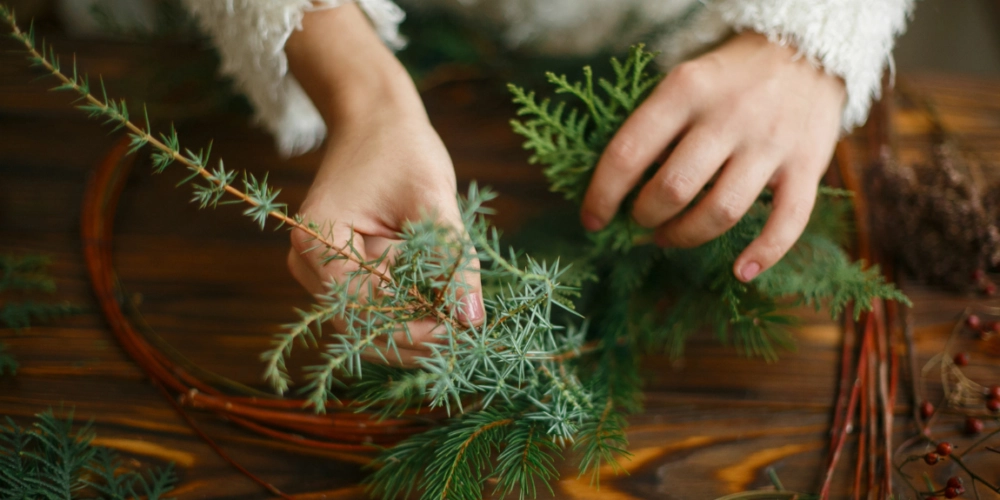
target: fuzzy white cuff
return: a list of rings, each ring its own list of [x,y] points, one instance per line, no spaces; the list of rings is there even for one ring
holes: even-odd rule
[[[337,7],[355,0],[183,0],[185,5],[197,18],[202,29],[211,35],[221,58],[221,72],[233,78],[236,88],[247,96],[254,108],[256,120],[275,136],[280,151],[286,155],[300,154],[319,146],[326,134],[326,127],[319,113],[300,85],[289,72],[284,46],[293,31],[300,28],[305,12],[319,9]],[[406,14],[390,0],[356,0],[369,17],[380,36],[391,47],[398,48],[405,44],[397,29]]]
[[[799,53],[845,81],[847,98],[842,117],[842,126],[846,132],[865,122],[872,100],[880,97],[882,74],[887,64],[891,65],[891,52],[896,36],[904,31],[913,6],[913,0],[717,0],[708,5],[693,23],[662,46],[667,64],[673,64],[716,43],[730,33],[751,30],[765,35],[773,42],[796,47]]]

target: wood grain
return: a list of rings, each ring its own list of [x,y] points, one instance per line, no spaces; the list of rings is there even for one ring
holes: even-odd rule
[[[744,358],[704,336],[696,336],[682,361],[651,354],[644,361],[647,411],[631,419],[630,438],[634,458],[625,464],[627,477],[603,470],[600,491],[591,488],[589,478],[577,478],[570,462],[555,489],[557,499],[705,499],[768,485],[765,469],[773,466],[789,490],[816,491],[821,475],[837,378],[840,332],[826,315],[802,310],[798,349],[772,364]],[[181,175],[174,171],[155,178],[140,170],[130,177],[117,222],[116,266],[152,328],[196,363],[246,384],[261,386],[257,354],[267,347],[270,334],[310,300],[285,271],[286,232],[258,232],[233,206],[202,213],[186,202],[188,195],[172,187]],[[102,444],[119,449],[143,463],[176,462],[182,479],[178,498],[267,499],[265,493],[218,458],[185,425],[112,340],[99,315],[91,313],[18,334],[0,329],[0,336],[22,363],[20,375],[0,379],[0,413],[23,421],[48,407],[75,408],[78,419],[95,419]],[[69,96],[46,92],[15,54],[0,53],[0,251],[44,252],[53,256],[60,297],[94,308],[81,257],[77,226],[83,186],[89,170],[116,139],[69,107]],[[538,168],[526,164],[526,156],[505,123],[513,111],[500,83],[441,85],[425,97],[430,115],[452,153],[462,185],[473,179],[499,190],[497,224],[514,232],[534,215],[566,206],[546,189]],[[245,466],[288,493],[303,493],[302,498],[362,499],[365,455],[304,450],[262,438],[196,412],[199,423]],[[293,207],[303,196],[319,158],[316,154],[283,161],[265,134],[248,126],[242,116],[208,114],[179,124],[183,145],[200,147],[214,137],[216,153],[231,167],[267,172]],[[984,155],[1000,164],[1000,82],[941,75],[905,76],[910,86],[931,94],[951,126]],[[919,359],[924,360],[941,349],[954,318],[968,305],[981,300],[905,283],[916,304],[912,314]],[[84,69],[104,72],[110,87],[149,57],[149,49],[121,44],[74,43]],[[895,119],[904,158],[916,160],[925,156],[927,125],[917,110],[900,105]],[[985,381],[1000,382],[1000,353],[981,352],[973,339],[961,339],[960,347],[974,353],[971,373]],[[896,442],[911,430],[908,391],[900,391]],[[944,418],[938,431],[962,444],[958,419]],[[985,470],[1000,471],[997,457],[975,456]],[[955,471],[948,464],[932,471],[942,478]],[[846,472],[838,481],[838,495],[847,495]],[[926,386],[933,396],[939,389],[929,379]],[[908,469],[917,474],[927,468],[916,464]]]

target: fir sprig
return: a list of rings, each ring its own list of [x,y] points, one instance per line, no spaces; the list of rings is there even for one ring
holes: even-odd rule
[[[48,270],[50,259],[44,255],[28,254],[24,255],[0,254],[0,293],[4,293],[0,301],[0,328],[12,329],[19,332],[28,328],[34,323],[48,321],[78,313],[83,309],[67,302],[43,302],[26,298],[37,294],[50,295],[56,292],[56,285]],[[17,373],[18,365],[16,359],[7,351],[5,345],[0,341],[0,375]]]
[[[177,481],[172,464],[164,468],[155,468],[145,473],[125,468],[116,451],[92,444],[96,434],[91,421],[74,430],[73,412],[64,419],[58,418],[49,410],[39,414],[30,429],[22,428],[9,417],[0,426],[0,499],[69,500],[79,498],[99,498],[103,500],[123,500],[137,498],[152,500],[165,499],[165,495],[174,488]]]

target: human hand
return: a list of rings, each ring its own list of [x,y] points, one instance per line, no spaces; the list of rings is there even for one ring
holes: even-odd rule
[[[397,236],[407,221],[414,221],[432,215],[439,223],[460,231],[464,229],[457,204],[455,175],[450,158],[442,142],[424,115],[408,116],[401,113],[377,112],[361,121],[344,125],[338,134],[331,137],[320,169],[301,207],[300,214],[307,221],[333,223],[332,235],[334,243],[342,245],[350,241],[362,260],[376,259],[389,248],[389,258],[381,263],[379,271],[387,274],[392,255],[391,245],[399,242]],[[324,252],[306,232],[297,229],[292,231],[292,248],[288,255],[288,266],[295,279],[313,294],[325,292],[329,281],[344,282],[348,274],[360,268],[356,261],[334,260],[324,264]],[[408,323],[408,334],[401,329],[393,335],[397,349],[387,350],[385,341],[376,341],[376,348],[366,353],[366,359],[411,367],[417,365],[416,358],[429,356],[430,351],[425,345],[446,331],[435,318]],[[485,317],[479,273],[468,270],[457,279],[466,286],[453,290],[464,307],[450,313],[463,325],[481,324]],[[367,288],[359,283],[352,283],[363,299]],[[344,331],[345,324],[334,322],[337,331]],[[471,268],[478,268],[478,262],[471,262]]]
[[[412,80],[392,53],[381,42],[358,5],[350,3],[340,7],[309,12],[303,20],[303,29],[292,34],[285,46],[289,68],[322,115],[329,129],[324,159],[299,213],[307,221],[332,225],[333,244],[345,245],[350,241],[363,261],[376,259],[389,249],[388,259],[382,261],[378,272],[387,273],[393,253],[391,247],[406,223],[432,216],[436,222],[459,231],[464,231],[457,204],[456,181],[451,159],[430,123]],[[335,260],[324,263],[324,252],[304,230],[292,230],[288,266],[294,277],[311,293],[324,293],[330,281],[342,282],[360,266],[355,261]],[[410,322],[392,336],[396,349],[388,350],[384,339],[363,354],[370,360],[411,367],[417,365],[416,358],[429,356],[430,350],[425,344],[438,341],[447,330],[434,319]],[[477,259],[457,279],[453,292],[463,305],[447,313],[461,325],[478,325],[485,320],[482,292]],[[351,284],[357,293],[367,293],[369,288],[354,280]],[[345,332],[346,323],[334,321],[335,330]]]
[[[792,247],[804,230],[814,205],[819,181],[828,166],[839,134],[841,112],[846,95],[843,82],[795,56],[794,49],[773,44],[757,33],[741,33],[714,51],[676,67],[624,123],[603,153],[583,202],[581,220],[588,231],[600,230],[612,219],[626,195],[637,185],[646,170],[676,141],[676,146],[656,173],[640,190],[630,215],[642,226],[656,229],[656,243],[666,247],[696,247],[724,233],[739,221],[766,186],[774,189],[773,210],[759,237],[744,250],[734,264],[734,273],[740,280],[749,281],[776,263]],[[715,177],[706,194],[689,209],[685,209]]]

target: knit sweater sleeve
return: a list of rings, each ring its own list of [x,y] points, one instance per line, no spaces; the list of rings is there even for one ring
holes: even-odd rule
[[[676,63],[715,44],[730,33],[751,30],[765,35],[773,42],[796,47],[799,53],[845,81],[847,100],[842,115],[842,126],[847,131],[865,122],[872,101],[880,96],[882,75],[886,66],[891,64],[891,53],[896,37],[904,31],[915,0],[716,0],[708,3],[692,22],[661,45],[668,65]]]
[[[363,9],[384,41],[391,47],[400,48],[404,43],[397,27],[404,17],[403,11],[389,0],[183,0],[184,4],[197,19],[200,27],[211,36],[221,58],[221,73],[232,78],[237,89],[246,95],[253,107],[256,120],[275,137],[279,150],[286,155],[299,154],[319,146],[326,134],[326,127],[319,113],[300,85],[289,72],[284,46],[293,31],[300,28],[305,13],[313,10],[336,7],[354,1]]]

